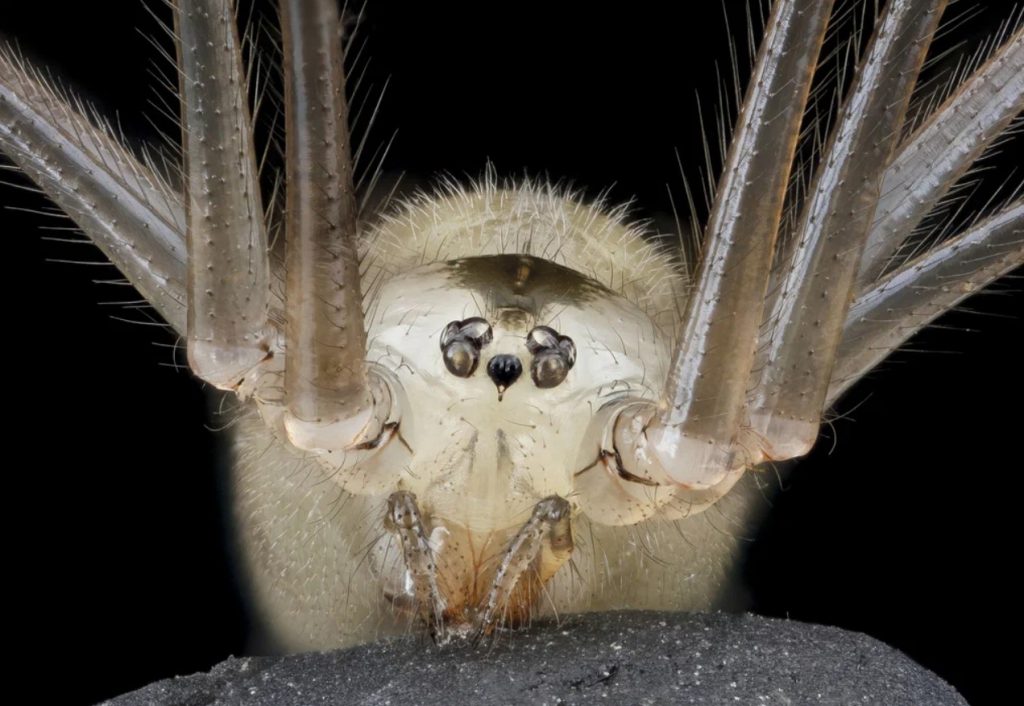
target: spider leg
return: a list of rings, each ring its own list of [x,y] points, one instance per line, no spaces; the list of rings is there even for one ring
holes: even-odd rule
[[[911,336],[941,314],[996,279],[1024,264],[1024,200],[1018,200],[1012,205],[926,253],[886,277],[856,298],[850,309],[839,348],[826,403],[830,406],[849,387]]]
[[[340,22],[335,0],[282,0],[280,9],[283,25],[285,68],[286,157],[286,270],[287,353],[285,379],[288,408],[285,425],[292,442],[301,448],[343,449],[360,436],[371,437],[380,429],[391,407],[387,385],[371,385],[364,362],[366,343],[356,237],[356,213],[346,99]]]
[[[267,241],[239,40],[233,5],[229,0],[180,0],[175,3],[175,30],[179,64],[182,125],[187,190],[188,300],[187,344],[190,367],[197,375],[218,388],[232,390],[268,356],[272,337],[268,326],[269,264]]]
[[[857,285],[862,288],[872,283],[880,276],[903,241],[982,153],[1024,109],[1024,28],[1021,28],[991,56],[898,150],[883,178],[880,198],[860,266]]]
[[[823,157],[789,257],[781,266],[781,276],[766,319],[767,340],[762,344],[748,404],[752,431],[759,436],[764,458],[782,460],[807,454],[816,439],[833,366],[868,231],[879,195],[879,185],[885,166],[896,145],[912,89],[945,2],[902,0],[888,4]]]
[[[779,285],[772,290],[767,308],[761,309],[773,267],[772,258],[788,171],[826,17],[818,18],[798,36],[817,38],[803,43],[800,58],[780,51],[778,46],[801,46],[783,34],[803,22],[812,22],[813,6],[775,5],[710,220],[705,259],[700,268],[658,412],[627,405],[612,420],[613,451],[625,459],[629,482],[673,486],[680,490],[671,501],[676,515],[685,515],[691,493],[697,500],[693,512],[707,505],[695,495],[719,495],[734,484],[744,469],[768,459],[781,460],[806,454],[816,438],[835,358],[885,167],[894,150],[916,78],[945,4],[944,0],[898,0],[888,4],[825,151],[792,245],[774,266]],[[785,96],[777,110],[758,112],[760,104]],[[759,330],[768,334],[755,351]],[[650,491],[629,487],[633,494]]]
[[[618,450],[650,480],[681,483],[693,488],[718,484],[733,466],[734,442],[743,420],[743,410],[787,183],[803,112],[831,8],[831,3],[786,1],[774,7],[730,150],[708,228],[705,253],[687,308],[659,412],[653,418],[650,406],[626,408],[615,424],[626,428],[643,415],[643,434],[615,433]]]
[[[94,116],[86,117],[87,108],[70,98],[7,47],[0,47],[0,149],[66,212],[176,331],[183,333],[186,327],[185,209],[181,196],[152,169],[122,145],[111,128]]]

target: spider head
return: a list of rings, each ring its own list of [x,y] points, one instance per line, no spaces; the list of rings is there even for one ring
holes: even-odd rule
[[[573,516],[579,513],[577,476],[600,450],[590,428],[600,409],[626,398],[652,399],[664,379],[668,350],[652,321],[634,304],[594,280],[549,261],[523,255],[494,255],[459,259],[422,266],[392,278],[381,287],[367,316],[369,360],[390,386],[401,410],[399,456],[385,454],[365,459],[356,470],[336,475],[343,483],[369,477],[374,491],[387,490],[375,481],[387,477],[391,491],[410,492],[416,499],[420,535],[428,537],[448,621],[462,624],[488,600],[488,593],[501,578],[502,566],[546,499],[561,498],[565,505],[545,511],[557,520],[536,520],[545,547],[521,562],[532,579],[515,582],[501,609],[505,616],[527,616],[540,587],[569,556],[562,537],[559,551],[552,550],[552,536],[567,534]],[[385,547],[391,538],[383,541],[376,567],[396,605],[410,598],[409,566],[417,561]],[[392,530],[410,519],[406,514],[390,519]]]

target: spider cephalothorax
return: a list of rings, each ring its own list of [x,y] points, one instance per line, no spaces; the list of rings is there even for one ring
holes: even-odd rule
[[[419,197],[397,207],[366,234],[364,260],[378,283],[367,295],[367,359],[373,363],[368,371],[392,406],[359,440],[342,448],[313,451],[321,467],[352,503],[389,508],[368,565],[391,603],[428,620],[436,634],[465,627],[487,630],[496,622],[517,623],[528,617],[544,586],[573,552],[572,522],[583,512],[610,525],[631,522],[634,513],[650,515],[672,498],[672,493],[620,467],[609,485],[607,470],[616,452],[594,415],[616,403],[653,400],[670,358],[666,338],[653,316],[670,324],[682,283],[667,256],[641,238],[639,231],[555,188],[526,184],[505,189],[489,177],[470,189]],[[271,399],[280,374],[264,370],[256,385],[256,399]],[[264,417],[287,442],[280,404],[261,403]],[[655,286],[637,284],[620,293],[602,283],[617,266],[625,281],[659,283]],[[637,501],[614,496],[619,482],[637,483]],[[419,264],[423,245],[442,243],[431,264]],[[460,237],[446,242],[440,234],[459,219]],[[487,215],[471,223],[464,215],[471,208]],[[287,350],[275,356],[287,365]]]
[[[186,340],[190,367],[202,379],[245,400],[237,434],[236,513],[256,604],[276,640],[287,647],[346,643],[421,621],[438,637],[521,622],[537,610],[582,610],[616,606],[674,608],[719,605],[734,538],[686,523],[710,505],[749,515],[749,471],[764,461],[798,457],[811,448],[823,411],[855,380],[931,318],[1022,261],[1020,200],[911,260],[900,248],[918,222],[1020,111],[1024,94],[1024,40],[1019,30],[914,132],[902,138],[906,104],[945,3],[893,0],[881,17],[807,191],[791,187],[791,169],[832,3],[782,0],[772,12],[709,220],[701,263],[685,283],[682,266],[614,212],[543,184],[498,184],[491,174],[472,187],[447,187],[395,203],[373,216],[356,213],[337,10],[332,0],[282,1],[286,139],[282,264],[272,264],[269,234],[280,221],[265,217],[235,16],[228,0],[180,0],[175,7],[183,134],[182,194],[75,110],[15,56],[0,53],[0,146],[71,215]],[[631,528],[642,524],[646,540],[679,561],[664,566],[631,548]],[[953,134],[965,147],[927,158]]]

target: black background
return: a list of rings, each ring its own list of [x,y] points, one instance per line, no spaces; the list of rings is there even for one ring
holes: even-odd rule
[[[53,680],[42,686],[68,704],[95,701],[159,678],[203,669],[244,647],[245,622],[223,546],[217,487],[218,437],[204,411],[204,393],[186,372],[173,369],[167,334],[112,319],[125,313],[99,302],[132,297],[91,282],[112,276],[111,268],[54,263],[55,259],[100,260],[94,249],[41,241],[38,215],[5,210],[0,225],[7,249],[8,449],[6,507],[8,609],[16,626],[7,638],[37,669],[47,664]],[[1002,641],[1016,638],[1020,591],[1016,577],[1020,476],[1022,303],[1019,282],[1011,280],[965,303],[971,311],[949,314],[851,391],[837,408],[847,417],[826,428],[813,454],[797,466],[752,552],[749,573],[758,611],[864,631],[894,645],[953,683],[973,703],[997,703],[1013,678]],[[476,177],[490,158],[502,175],[534,174],[569,179],[592,194],[609,185],[614,202],[638,197],[638,216],[670,213],[666,183],[681,197],[674,149],[688,166],[701,161],[695,93],[715,103],[715,62],[728,67],[727,31],[717,2],[670,11],[628,2],[597,11],[578,6],[397,4],[370,0],[362,28],[371,60],[366,86],[390,82],[370,144],[381,144],[399,130],[385,167],[426,179],[441,170]],[[116,111],[127,134],[141,140],[154,134],[145,119],[153,22],[136,2],[77,3],[40,0],[0,12],[0,30],[111,116]],[[1010,3],[988,3],[950,38],[975,42],[1007,15]],[[46,201],[5,185],[0,197],[7,204],[39,209]],[[729,2],[734,35],[744,15]]]

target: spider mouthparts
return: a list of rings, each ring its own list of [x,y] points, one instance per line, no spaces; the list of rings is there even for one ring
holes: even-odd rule
[[[415,494],[400,490],[389,497],[385,526],[401,542],[404,562],[403,591],[385,594],[396,609],[414,615],[424,623],[435,643],[443,645],[455,637],[471,637],[477,641],[498,627],[519,625],[527,621],[544,585],[568,559],[573,549],[570,504],[559,496],[549,496],[536,504],[529,519],[519,527],[481,535],[461,526],[439,521],[430,530],[431,518],[418,507]]]

